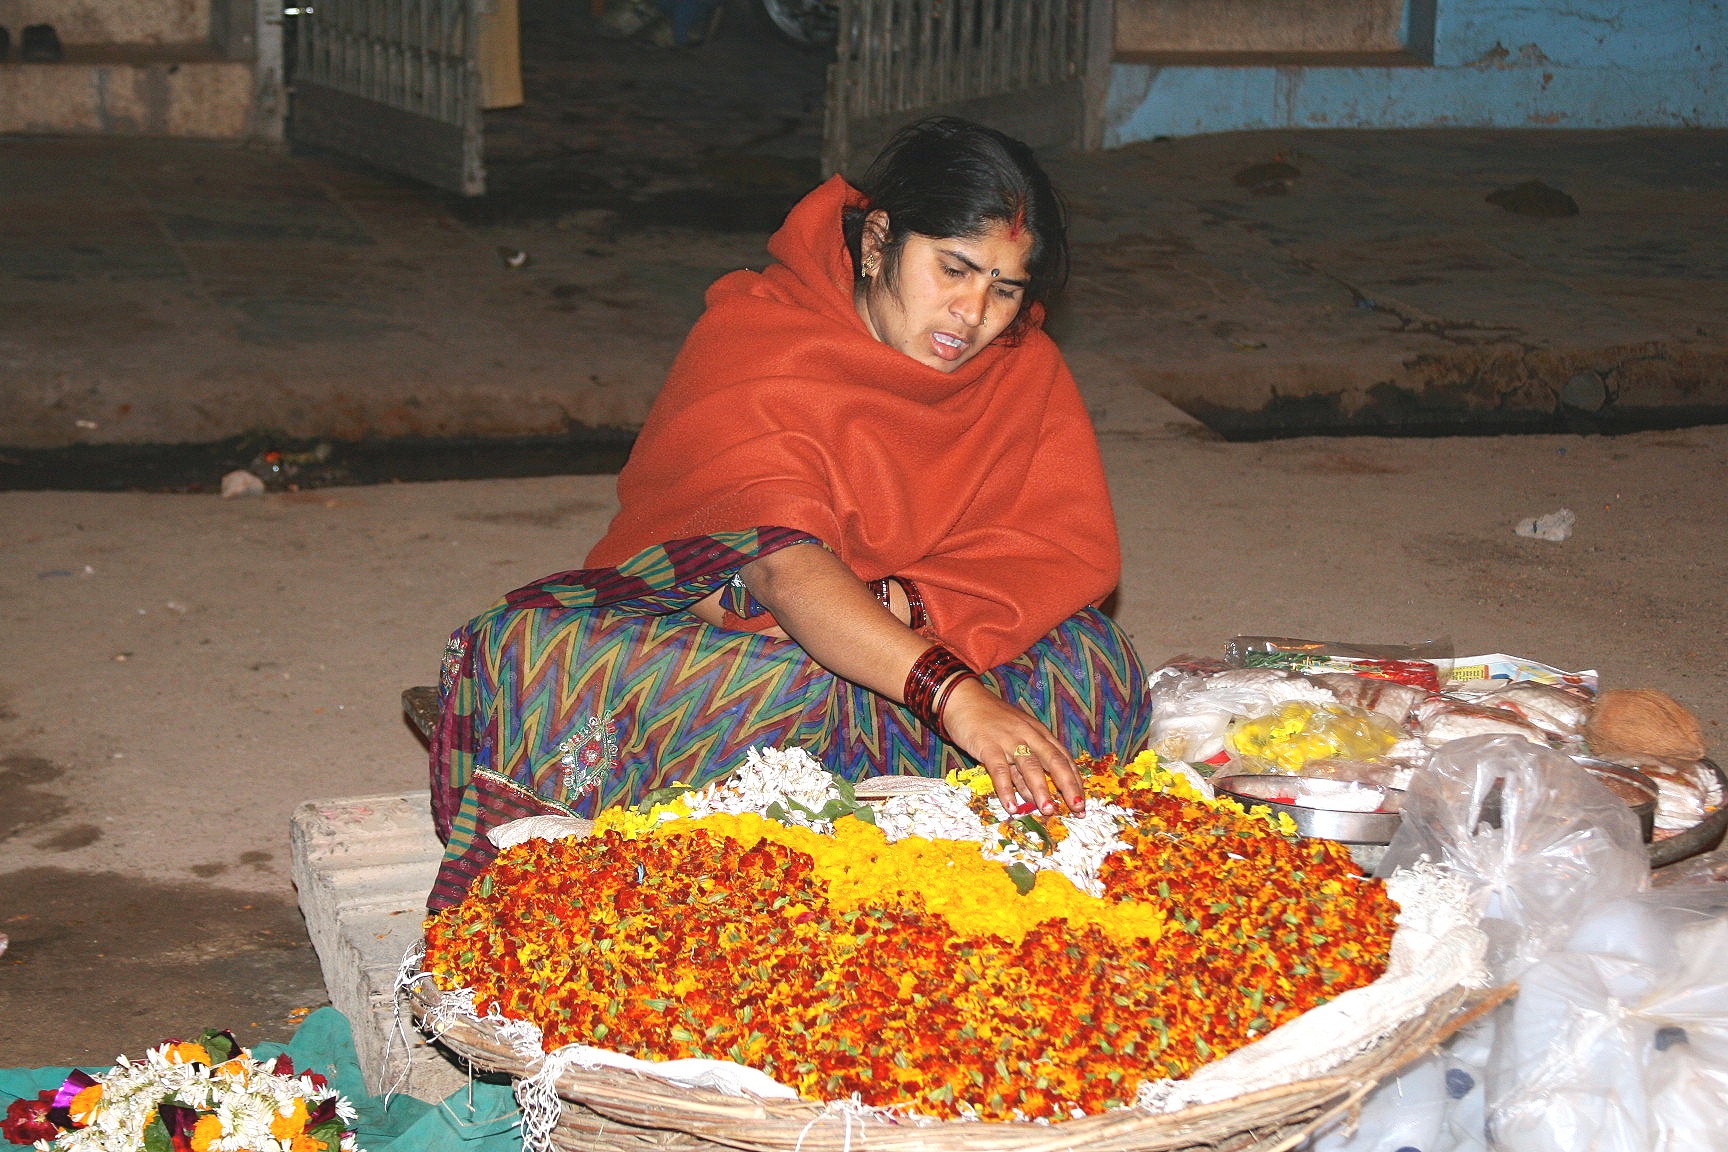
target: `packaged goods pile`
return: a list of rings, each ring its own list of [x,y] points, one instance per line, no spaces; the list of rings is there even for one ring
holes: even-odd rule
[[[1472,736],[1507,735],[1567,754],[1634,808],[1650,804],[1650,840],[1664,842],[1724,817],[1724,777],[1707,755],[1701,726],[1683,706],[1662,692],[1643,689],[1599,690],[1595,671],[1570,672],[1506,654],[1454,658],[1439,644],[1398,647],[1364,647],[1285,638],[1236,637],[1221,660],[1182,658],[1158,670],[1152,690],[1155,708],[1151,746],[1165,761],[1191,764],[1232,792],[1299,809],[1394,814],[1413,774],[1450,741]],[[1394,819],[1358,822],[1370,834],[1339,839],[1385,843],[1398,822]],[[1288,778],[1276,788],[1239,782],[1244,775]]]

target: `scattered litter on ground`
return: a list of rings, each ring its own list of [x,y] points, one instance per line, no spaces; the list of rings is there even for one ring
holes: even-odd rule
[[[1514,530],[1517,535],[1555,542],[1561,542],[1569,538],[1575,525],[1576,515],[1571,509],[1562,508],[1553,512],[1521,521],[1516,526]]]
[[[263,495],[265,488],[264,482],[254,474],[243,469],[228,472],[222,477],[220,492],[223,499],[254,497]]]

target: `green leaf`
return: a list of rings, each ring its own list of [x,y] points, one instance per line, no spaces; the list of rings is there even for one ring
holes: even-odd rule
[[[143,1134],[143,1144],[144,1152],[174,1152],[172,1140],[159,1114],[152,1116],[150,1123],[145,1127]]]
[[[1040,842],[1045,853],[1054,851],[1055,843],[1042,823],[1030,815],[1019,817],[1020,825],[1035,836]]]
[[[489,897],[493,895],[494,887],[492,874],[488,871],[482,875],[478,894],[483,898]]]
[[[1036,882],[1036,872],[1024,864],[1017,862],[1006,867],[1007,874],[1014,884],[1019,894],[1024,895],[1031,892]]]
[[[672,802],[682,795],[695,790],[691,784],[678,783],[667,787],[652,790],[644,795],[643,799],[634,807],[637,812],[647,815],[656,806]]]
[[[343,1122],[339,1119],[331,1119],[307,1130],[305,1134],[323,1142],[327,1152],[333,1152],[340,1147],[341,1136],[345,1130]]]
[[[231,1059],[239,1053],[239,1046],[225,1031],[217,1029],[205,1029],[199,1036],[197,1041],[210,1055],[212,1064],[219,1064]]]

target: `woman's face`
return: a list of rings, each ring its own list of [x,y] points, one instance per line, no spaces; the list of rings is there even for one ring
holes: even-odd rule
[[[882,269],[882,246],[887,235],[887,214],[876,211],[866,220],[861,249],[866,279],[854,298],[857,310],[874,337],[938,371],[954,372],[1000,335],[1019,314],[1029,279],[1026,262],[1033,244],[1029,231],[995,221],[977,238],[937,238],[910,233],[901,247],[895,285],[891,290]]]

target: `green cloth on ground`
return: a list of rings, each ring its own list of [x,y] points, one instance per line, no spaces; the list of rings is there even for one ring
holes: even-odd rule
[[[338,1010],[326,1006],[308,1016],[286,1046],[265,1042],[250,1047],[254,1059],[270,1059],[286,1051],[297,1071],[320,1072],[358,1110],[357,1144],[368,1152],[511,1152],[521,1147],[516,1104],[508,1085],[476,1081],[468,1088],[459,1089],[440,1104],[429,1104],[398,1093],[387,1105],[383,1097],[370,1095],[358,1062],[348,1021]],[[59,1089],[71,1068],[39,1068],[35,1069],[0,1069],[0,1116],[15,1098],[35,1099],[40,1091]],[[110,1065],[83,1069],[99,1077]]]

